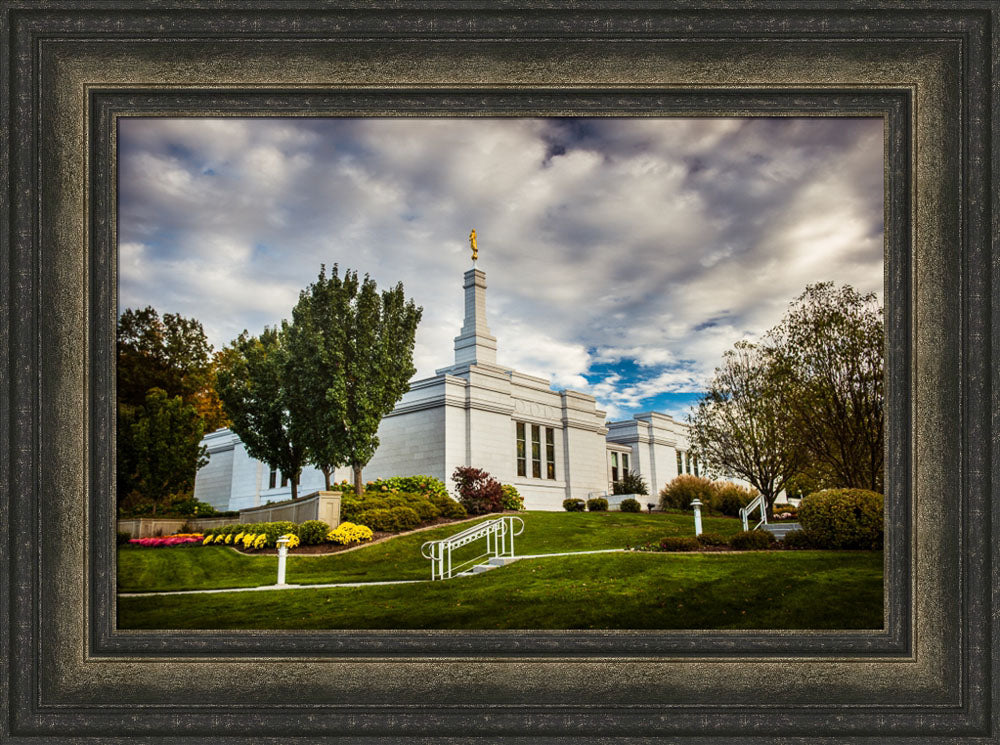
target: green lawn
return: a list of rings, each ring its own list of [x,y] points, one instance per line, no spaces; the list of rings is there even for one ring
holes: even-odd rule
[[[787,551],[732,554],[668,554],[626,553],[525,560],[481,575],[440,582],[358,588],[276,590],[179,596],[119,597],[118,628],[129,629],[600,629],[846,629],[881,628],[883,624],[882,552]],[[235,560],[262,571],[261,581],[274,581],[259,558],[234,556]],[[162,549],[145,552],[197,557],[203,549]],[[289,566],[325,561],[303,557],[291,560]],[[354,560],[354,572],[367,565]],[[214,555],[223,549],[204,549]]]
[[[221,546],[148,549],[128,546],[118,551],[118,588],[120,592],[131,592],[249,587],[275,583],[277,560],[275,556],[249,556]],[[515,539],[515,550],[518,555],[619,548],[658,540],[665,535],[693,535],[693,519],[690,514],[608,512],[604,513],[528,512],[521,515],[525,525],[524,533]],[[287,582],[297,584],[430,578],[430,562],[420,555],[420,546],[426,541],[445,537],[468,527],[470,522],[398,537],[389,541],[346,553],[327,556],[296,555],[292,550],[288,561]],[[731,534],[742,529],[738,519],[708,517],[703,520],[704,531]],[[484,543],[480,541],[454,553],[455,563],[482,552]]]

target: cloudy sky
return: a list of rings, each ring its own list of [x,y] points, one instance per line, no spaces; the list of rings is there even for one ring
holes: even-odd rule
[[[883,282],[883,132],[881,119],[816,118],[768,119],[316,119],[294,118],[202,119],[119,119],[120,214],[120,309],[145,305],[199,319],[216,349],[247,328],[254,334],[289,317],[300,290],[314,280],[322,263],[369,273],[381,287],[399,282],[424,310],[414,354],[419,378],[450,364],[463,313],[462,275],[471,266],[468,233],[477,230],[480,268],[486,272],[488,322],[499,343],[498,363],[552,379],[554,386],[592,393],[612,420],[652,409],[683,416],[732,343],[767,331],[808,283],[831,280],[881,294]]]

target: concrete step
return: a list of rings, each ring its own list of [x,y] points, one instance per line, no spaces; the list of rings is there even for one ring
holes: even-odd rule
[[[801,529],[801,525],[795,521],[791,523],[770,523],[764,526],[761,526],[761,529],[765,529],[774,534],[777,539],[780,540],[789,532]]]
[[[477,574],[485,572],[493,569],[498,568],[499,565],[492,564],[486,563],[488,564],[482,564],[472,567],[472,572]]]
[[[505,566],[515,561],[520,557],[491,557],[488,562],[489,565],[496,567],[500,567]]]

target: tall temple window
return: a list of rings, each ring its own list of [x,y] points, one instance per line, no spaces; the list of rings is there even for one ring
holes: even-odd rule
[[[622,473],[623,477],[630,472],[629,454],[623,452],[622,457]]]
[[[619,480],[619,460],[617,452],[611,452],[611,479],[613,483],[617,483]]]
[[[277,478],[277,469],[271,468],[269,476],[269,489],[273,489],[276,488]]]
[[[287,476],[283,473],[281,474],[280,485],[282,489],[288,485],[288,480]]]
[[[681,451],[677,449],[676,453],[677,467],[677,474],[679,475],[683,473],[683,455]]]
[[[532,442],[531,446],[532,452],[532,474],[534,478],[542,478],[542,458],[540,425],[531,425],[531,434]]]
[[[546,478],[553,480],[556,478],[555,463],[555,448],[554,429],[550,427],[546,427]]]
[[[685,472],[689,475],[691,472],[691,460],[689,452],[685,452]]]
[[[517,470],[517,475],[522,477],[526,476],[526,443],[525,424],[521,422],[516,423],[516,448]]]

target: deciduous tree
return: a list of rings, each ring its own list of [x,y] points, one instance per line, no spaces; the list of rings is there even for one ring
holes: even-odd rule
[[[789,382],[782,400],[794,438],[809,458],[808,480],[825,487],[860,488],[882,493],[884,462],[884,327],[882,310],[874,293],[862,295],[848,285],[836,287],[831,281],[810,286],[794,301],[782,322],[769,333],[765,341]]]
[[[212,375],[211,348],[199,321],[168,313],[161,317],[154,308],[148,306],[141,309],[126,309],[119,318],[117,330],[116,399],[117,407],[116,476],[119,504],[135,491],[139,499],[143,496],[137,482],[137,470],[140,460],[132,435],[134,426],[144,415],[147,395],[151,389],[162,389],[169,398],[179,396],[185,403],[193,405],[203,420],[205,430],[209,431],[224,424],[212,409]]]
[[[299,421],[314,463],[324,472],[328,485],[330,472],[338,465],[351,465],[357,494],[363,493],[362,470],[378,447],[377,429],[383,417],[390,413],[407,390],[415,369],[412,359],[416,329],[423,310],[405,298],[402,284],[381,292],[367,275],[362,279],[348,269],[341,280],[336,264],[328,278],[323,267],[317,280],[301,294],[288,332],[289,350],[287,374],[290,392],[289,403],[294,419]]]
[[[288,406],[288,391],[285,380],[287,357],[283,331],[267,327],[259,337],[250,336],[245,330],[230,346],[229,364],[219,369],[217,376],[217,390],[225,412],[232,422],[231,428],[240,438],[251,456],[279,470],[290,479],[292,499],[297,498],[297,486],[302,467],[307,461],[307,451]]]
[[[767,501],[769,512],[776,497],[802,466],[804,453],[790,436],[783,404],[789,383],[768,349],[742,340],[725,355],[722,366],[718,368],[704,396],[697,404],[689,418],[691,443],[699,458],[715,476],[725,475],[741,477],[755,487]]]
[[[197,469],[207,462],[206,449],[199,444],[203,434],[203,423],[192,405],[184,402],[180,396],[169,397],[163,389],[153,388],[147,394],[139,415],[131,424],[131,437],[135,454],[135,486],[152,503],[154,516],[157,507],[173,495],[190,491],[193,487]]]

